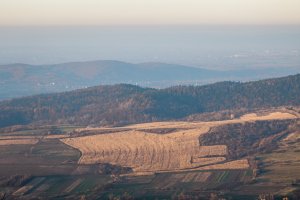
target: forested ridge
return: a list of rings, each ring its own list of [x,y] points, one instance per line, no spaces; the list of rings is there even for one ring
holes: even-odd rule
[[[39,95],[9,100],[0,102],[0,127],[10,126],[11,125],[36,123],[39,124],[59,124],[90,125],[122,125],[132,123],[147,122],[161,120],[169,120],[182,118],[192,114],[225,110],[247,108],[245,109],[264,108],[282,106],[291,106],[300,104],[300,74],[296,75],[279,78],[244,83],[234,82],[223,82],[202,86],[176,86],[165,89],[160,89],[143,88],[133,85],[123,84],[104,86],[98,86],[69,92]]]

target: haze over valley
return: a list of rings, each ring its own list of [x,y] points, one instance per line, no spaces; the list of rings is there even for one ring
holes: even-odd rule
[[[83,61],[104,60],[115,60],[132,63],[158,62],[184,65],[203,68],[224,70],[233,69],[281,68],[299,68],[300,51],[299,26],[294,25],[203,25],[145,25],[141,26],[137,25],[119,26],[115,25],[107,26],[102,25],[94,26],[32,26],[18,27],[0,26],[0,64],[12,64],[19,63],[41,65]]]
[[[299,72],[298,68],[271,68],[253,69],[221,70],[212,70],[187,66],[161,63],[144,63],[136,64],[114,61],[102,61],[78,62],[51,65],[34,65],[18,64],[4,65],[0,66],[0,99],[7,99],[15,97],[29,96],[35,94],[66,91],[100,85],[107,85],[123,83],[136,85],[144,87],[163,88],[180,85],[203,85],[220,81],[249,81],[295,74]]]

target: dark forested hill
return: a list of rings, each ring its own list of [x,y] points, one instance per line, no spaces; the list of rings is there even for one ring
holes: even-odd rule
[[[196,87],[192,86],[178,86],[160,90],[147,88],[124,84],[109,86],[100,86],[68,92],[33,96],[0,102],[0,128],[11,125],[35,123],[42,124],[52,124],[56,123],[63,124],[90,125],[117,125],[150,121],[161,120],[179,119],[195,113],[199,113],[217,111],[228,109],[253,108],[262,108],[279,106],[300,105],[300,74],[297,75],[274,79],[243,83],[233,82],[222,82],[214,84]]]

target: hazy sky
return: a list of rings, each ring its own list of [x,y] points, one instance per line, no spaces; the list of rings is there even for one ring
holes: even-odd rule
[[[29,25],[116,25],[139,24],[147,25],[156,24],[300,24],[300,0],[0,0],[0,26]]]

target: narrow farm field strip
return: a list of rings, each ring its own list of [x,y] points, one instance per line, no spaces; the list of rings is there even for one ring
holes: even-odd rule
[[[11,145],[26,144],[35,144],[40,140],[36,139],[7,139],[3,140],[0,140],[0,145]]]
[[[80,185],[83,180],[84,179],[79,178],[66,188],[64,192],[67,193],[69,193],[76,188],[76,187]]]

